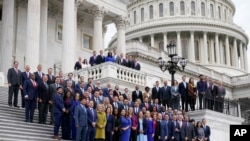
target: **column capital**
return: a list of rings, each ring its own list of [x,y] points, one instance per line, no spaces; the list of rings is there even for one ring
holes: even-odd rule
[[[118,16],[116,17],[115,17],[114,21],[116,25],[117,30],[118,29],[120,28],[124,29],[129,23],[129,19],[125,16]]]
[[[206,35],[207,33],[207,31],[203,31],[203,34]]]
[[[82,4],[83,6],[83,0],[75,0],[75,10],[77,10]]]
[[[27,8],[28,0],[17,0],[16,3],[17,1],[16,6],[16,7],[20,6],[24,8]]]
[[[82,15],[78,15],[77,13],[77,25],[79,25],[84,22],[84,16]]]
[[[99,19],[102,20],[104,16],[108,11],[108,10],[103,7],[97,5],[88,10],[89,12],[89,13],[93,14],[95,19]]]

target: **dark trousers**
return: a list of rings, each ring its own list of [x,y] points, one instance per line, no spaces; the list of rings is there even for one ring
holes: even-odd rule
[[[216,98],[215,103],[215,111],[217,111],[223,113],[224,105],[224,99],[222,98]]]
[[[113,137],[113,141],[119,141],[119,135],[118,131],[114,131]]]
[[[25,96],[23,90],[21,90],[21,107],[24,108],[25,108],[25,97],[24,99]]]
[[[32,123],[33,121],[34,112],[35,108],[36,102],[35,100],[26,100],[25,103],[25,115],[26,121],[29,121],[29,119]]]
[[[137,131],[135,130],[131,130],[130,141],[137,141]]]
[[[76,138],[76,132],[75,121],[73,117],[72,120],[71,128],[72,132],[72,140],[75,140]]]
[[[50,117],[52,125],[54,122],[54,117],[53,108],[53,104],[49,104]]]
[[[172,107],[171,100],[171,98],[168,98],[163,100],[163,104],[166,108],[167,105],[167,108]]]
[[[54,122],[55,120],[54,125],[54,135],[57,136],[58,136],[59,129],[62,123],[62,114],[54,114],[54,119],[55,117]]]
[[[182,110],[185,110],[187,113],[188,109],[188,100],[186,96],[181,96],[181,101],[182,105],[181,103],[182,107]]]
[[[46,102],[40,102],[38,103],[39,117],[39,123],[44,123],[45,124],[47,120],[48,107],[48,103]]]
[[[96,132],[96,129],[92,127],[89,127],[87,131],[87,137],[88,141],[94,141]]]
[[[188,102],[192,111],[194,111],[195,110],[196,98],[192,97],[193,96],[188,96]]]
[[[212,96],[205,96],[205,108],[212,110],[213,110],[213,101],[214,101]]]
[[[9,87],[8,98],[8,102],[9,106],[12,106],[12,100],[14,94],[14,106],[17,107],[18,101],[18,97],[19,85],[12,85]]]
[[[77,128],[76,141],[87,141],[86,137],[87,135],[87,127],[86,126],[84,127],[79,127]]]
[[[198,98],[199,96],[199,109],[202,109],[203,105],[203,99],[204,95],[200,93],[199,92]]]
[[[105,132],[105,137],[106,137],[105,141],[112,141],[112,132],[108,131]]]
[[[67,113],[64,113],[62,119],[62,139],[68,140],[71,139],[71,134],[72,132],[71,131],[71,127],[72,119],[73,117],[69,114],[71,113],[65,114]]]

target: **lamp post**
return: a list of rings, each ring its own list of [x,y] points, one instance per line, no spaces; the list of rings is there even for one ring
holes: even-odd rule
[[[164,59],[161,56],[158,60],[158,63],[161,70],[162,70],[164,73],[167,69],[171,75],[171,84],[173,87],[174,83],[174,75],[176,72],[177,71],[184,71],[185,67],[187,64],[187,59],[181,57],[180,58],[176,52],[176,47],[171,41],[169,45],[167,45],[167,47],[168,55],[170,59],[169,61],[162,60]]]

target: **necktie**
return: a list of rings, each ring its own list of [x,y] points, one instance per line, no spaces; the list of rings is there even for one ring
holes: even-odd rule
[[[32,82],[32,83],[34,87],[36,87],[36,83],[33,79]]]
[[[18,70],[19,69],[15,68],[16,74],[18,74]]]
[[[92,107],[91,109],[93,120],[94,122],[94,113]]]
[[[29,78],[29,72],[26,72],[27,78]]]
[[[48,86],[46,82],[44,82],[44,84],[46,88],[47,90],[48,88]]]

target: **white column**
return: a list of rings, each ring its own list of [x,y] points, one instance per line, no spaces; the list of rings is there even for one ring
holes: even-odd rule
[[[224,61],[225,62],[224,60],[225,52],[223,52],[223,44],[222,40],[219,40],[219,44],[220,56],[221,64],[224,65],[225,65]],[[224,53],[224,54],[223,55],[223,53]]]
[[[40,21],[41,19],[40,32],[40,50],[39,54],[40,58],[39,61],[40,59],[40,64],[44,65],[43,66],[43,68],[47,69],[47,37],[48,39],[47,33],[48,27],[47,29],[48,21],[47,23],[48,11],[48,0],[41,0],[41,14]]]
[[[15,9],[15,0],[3,0],[2,16],[1,37],[2,37],[1,42],[2,42],[0,48],[0,72],[4,72],[4,76],[7,76],[7,72],[10,67],[12,66],[13,56],[12,51],[13,53],[14,45],[14,41],[15,37],[14,33]]]
[[[151,40],[151,47],[155,47],[154,42],[154,34],[152,34],[151,36],[150,34]]]
[[[168,41],[167,36],[167,32],[166,32],[164,33],[163,34],[163,48],[166,53],[167,51],[167,47]]]
[[[125,55],[126,54],[125,39],[125,30],[126,26],[128,23],[128,22],[127,18],[122,16],[118,16],[115,20],[115,22],[117,30],[117,50],[119,54],[122,53]]]
[[[238,53],[237,44],[237,40],[238,39],[234,38],[234,42],[233,51],[233,66],[237,68],[238,68],[239,64]]]
[[[203,41],[204,45],[202,51],[203,49],[202,53],[203,51],[203,56],[201,53],[202,57],[201,55],[202,59],[203,57],[202,62],[203,64],[207,64],[208,62],[208,54],[207,49],[208,51],[207,46],[207,32],[203,32]]]
[[[248,72],[248,60],[247,51],[247,47],[245,46],[243,47],[244,59],[244,64],[245,62],[244,66],[246,71]]]
[[[30,65],[31,71],[35,71],[37,66],[39,63],[39,55],[40,37],[40,13],[41,1],[39,0],[28,0],[28,4],[27,21],[27,36],[26,41],[27,45],[26,50],[26,63],[24,64]]]
[[[104,50],[103,43],[103,39],[102,35],[103,33],[102,29],[103,25],[102,26],[103,22],[103,18],[106,12],[107,14],[107,11],[103,8],[105,7],[94,6],[89,12],[93,14],[94,16],[94,29],[93,46],[93,50],[99,52],[100,50]]]
[[[220,52],[219,41],[219,37],[218,33],[215,33],[215,42],[216,56],[216,64],[220,64]]]
[[[210,44],[210,63],[213,64],[214,64],[214,41],[215,40],[211,39]]]
[[[103,48],[105,48],[105,36],[107,32],[107,28],[108,28],[105,24],[103,27]]]
[[[226,64],[227,66],[231,66],[230,55],[230,51],[229,42],[229,38],[227,34],[225,40],[226,54]]]
[[[63,44],[62,63],[62,70],[64,73],[68,73],[72,71],[73,71],[74,64],[75,60],[75,34],[76,36],[75,31],[76,31],[75,26],[76,19],[75,18],[75,1],[69,0],[64,0],[63,9]]]
[[[194,31],[190,31],[190,42],[189,55],[188,57],[189,61],[194,62],[195,62],[195,55],[194,51],[195,53],[194,44]]]
[[[179,30],[177,33],[177,52],[178,56],[182,56],[181,42],[180,36],[181,32]]]
[[[240,67],[243,71],[244,68],[244,61],[243,48],[243,44],[241,40],[240,42],[240,65],[241,63]]]

